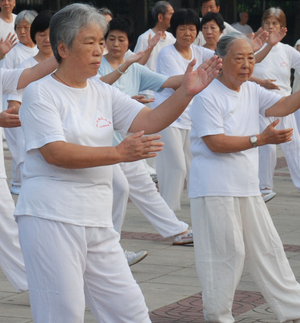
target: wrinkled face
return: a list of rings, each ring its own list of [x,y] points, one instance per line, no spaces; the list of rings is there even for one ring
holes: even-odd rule
[[[35,40],[38,48],[40,51],[46,55],[51,55],[52,53],[52,49],[50,44],[49,33],[50,29],[49,28],[44,31],[40,32],[36,32],[35,36]]]
[[[226,86],[234,90],[240,87],[241,84],[249,79],[252,74],[254,68],[255,62],[254,54],[253,49],[251,45],[247,40],[243,39],[236,39],[230,47],[229,51],[223,62],[222,72],[223,76],[226,81]]]
[[[64,43],[59,43],[58,48],[59,53],[62,58],[62,63],[66,62],[70,68],[72,68],[85,79],[92,77],[96,75],[100,66],[101,61],[103,52],[104,39],[103,32],[101,28],[98,24],[92,24],[79,31],[78,35],[74,40],[71,48],[67,48]]]
[[[202,32],[205,40],[208,45],[216,47],[217,43],[219,40],[219,38],[222,33],[217,23],[213,20],[211,20],[202,26]]]
[[[281,27],[280,21],[274,16],[267,18],[263,23],[263,29],[269,32],[270,33],[275,33],[279,31],[280,31]]]
[[[176,30],[176,41],[179,45],[186,46],[190,46],[195,40],[197,36],[197,30],[195,25],[191,24],[187,25],[179,25]]]
[[[128,49],[129,45],[128,37],[126,33],[122,31],[118,30],[111,30],[113,31],[109,31],[109,33],[106,39],[106,45],[109,56],[110,55],[115,58],[123,58]]]
[[[168,8],[166,12],[162,17],[162,21],[164,24],[166,29],[168,29],[170,26],[170,21],[174,12],[174,10],[172,6],[170,5],[168,5]]]
[[[34,44],[30,36],[30,32],[31,24],[29,24],[24,18],[16,27],[16,31],[19,41],[24,45],[29,47],[33,47],[34,45]]]
[[[13,10],[16,4],[16,1],[14,0],[0,0],[0,7],[2,12],[8,12],[12,13]]]
[[[204,3],[202,3],[201,11],[202,15],[202,17],[207,14],[207,13],[212,11],[213,12],[218,13],[220,9],[220,6],[217,6],[215,0],[210,0]]]

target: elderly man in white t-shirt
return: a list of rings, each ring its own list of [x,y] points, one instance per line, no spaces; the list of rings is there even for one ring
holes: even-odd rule
[[[219,0],[203,0],[201,3],[201,11],[202,17],[208,13],[208,12],[212,11],[216,13],[218,13],[220,10],[220,4]],[[225,28],[223,31],[221,36],[230,33],[235,32],[239,32],[229,24],[226,22],[224,22]],[[200,31],[194,43],[196,45],[203,46],[206,42],[201,31]],[[202,20],[202,18],[199,19]]]
[[[253,33],[253,30],[247,23],[249,19],[249,14],[246,12],[244,11],[239,13],[240,21],[233,24],[232,23],[232,27],[236,29],[238,31],[245,34],[249,34]]]

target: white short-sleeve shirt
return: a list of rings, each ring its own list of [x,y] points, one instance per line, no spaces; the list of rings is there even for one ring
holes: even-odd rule
[[[126,134],[133,120],[143,107],[143,105],[123,94],[119,90],[100,81],[98,77],[89,79],[86,88],[75,88],[69,87],[55,80],[51,75],[29,85],[25,91],[20,116],[24,133],[27,153],[25,157],[24,170],[24,179],[16,208],[15,215],[20,216],[24,214],[83,226],[113,226],[111,217],[112,209],[112,166],[107,166],[78,169],[67,169],[48,164],[38,149],[50,142],[63,141],[80,145],[96,147],[112,145],[113,133],[114,129]]]
[[[246,82],[242,84],[239,93],[228,88],[218,80],[216,78],[208,87],[196,96],[190,109],[190,115],[192,122],[192,127],[190,135],[191,141],[191,151],[193,155],[190,174],[189,195],[190,198],[195,198],[203,196],[234,196],[238,197],[249,196],[256,196],[260,195],[258,173],[258,149],[254,148],[234,153],[217,153],[213,152],[207,147],[202,138],[204,136],[211,135],[224,134],[228,136],[249,136],[259,134],[259,114],[265,114],[265,110],[272,106],[281,99],[280,95],[266,90],[253,82]]]

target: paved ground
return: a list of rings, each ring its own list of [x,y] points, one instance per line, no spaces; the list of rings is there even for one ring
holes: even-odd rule
[[[139,284],[145,296],[153,323],[204,323],[201,307],[201,288],[196,273],[193,246],[172,246],[171,239],[162,239],[133,204],[129,203],[122,235],[121,243],[124,249],[135,251],[147,250],[149,255],[145,260],[131,268],[134,276]],[[278,196],[268,203],[268,207],[285,247],[286,253],[297,278],[300,282],[300,194],[292,183],[285,160],[279,149],[278,156],[278,163],[275,176],[275,190]],[[274,316],[250,276],[246,267],[236,293],[234,305],[234,313],[236,322],[248,323],[253,322],[270,323],[277,322]],[[14,292],[4,275],[0,271],[0,323],[25,323],[33,322],[31,317],[28,293],[26,292],[19,294]],[[185,190],[182,199],[182,211],[176,213],[180,219],[190,223],[189,201]],[[11,174],[11,160],[9,152],[5,151],[5,158],[7,173]],[[87,308],[86,312],[85,323],[96,323],[90,312]],[[110,323],[122,323],[120,322],[106,322]]]

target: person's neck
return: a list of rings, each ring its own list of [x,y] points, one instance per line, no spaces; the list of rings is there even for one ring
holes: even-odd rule
[[[39,50],[38,54],[33,57],[38,63],[39,63],[53,56],[53,53],[47,54],[44,53],[40,51]]]
[[[165,39],[166,37],[166,30],[164,26],[163,26],[159,23],[157,23],[153,29],[152,27],[152,30],[155,34],[160,31],[162,32],[162,34],[161,39]]]
[[[7,23],[9,23],[13,22],[13,16],[11,12],[5,11],[1,11],[0,14],[0,18]]]
[[[218,80],[224,85],[228,88],[233,91],[238,92],[240,91],[240,86],[242,85],[231,81],[227,78],[226,77],[221,71],[220,73],[217,77]]]
[[[247,24],[245,23],[239,22],[240,25],[245,26]]]
[[[179,45],[177,41],[174,44],[174,46],[179,53],[183,58],[187,60],[191,60],[192,58],[192,51],[190,47],[191,46],[185,46]]]
[[[111,66],[112,68],[116,70],[118,66],[124,63],[125,61],[124,57],[117,57],[119,58],[111,57],[113,56],[109,54],[111,53],[106,53],[108,54],[104,55],[105,58]]]
[[[66,66],[65,67],[63,63],[61,63],[58,68],[52,75],[57,81],[61,83],[70,87],[77,88],[85,88],[87,84],[87,78],[81,74],[77,73],[76,69],[72,68],[71,69]]]

